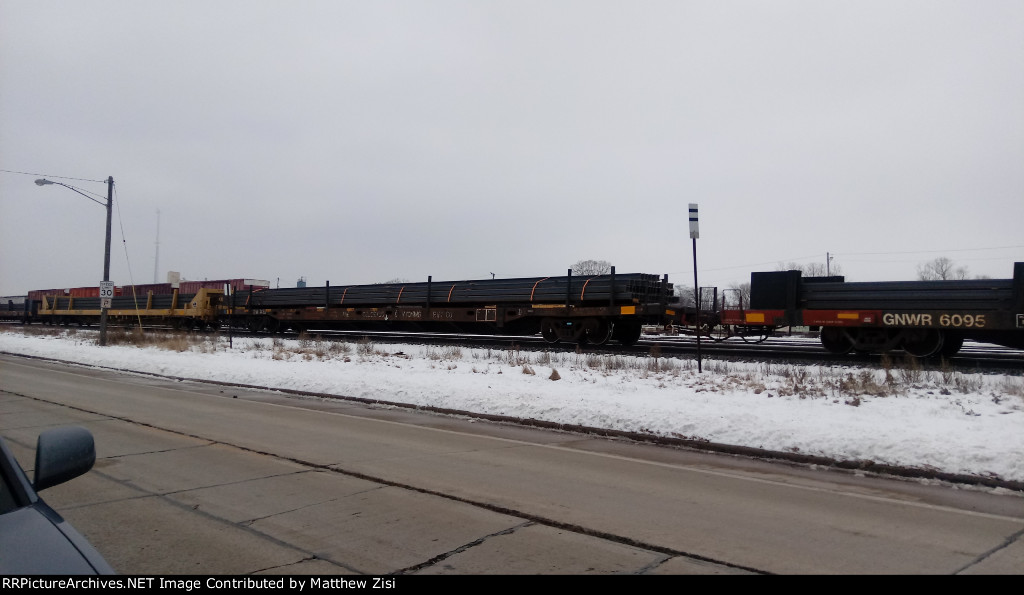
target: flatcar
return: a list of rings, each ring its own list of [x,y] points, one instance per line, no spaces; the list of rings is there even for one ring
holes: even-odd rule
[[[29,317],[29,303],[26,296],[22,295],[20,296],[6,296],[0,297],[0,321],[9,322],[25,322]]]
[[[109,324],[124,323],[127,327],[143,321],[148,324],[166,324],[176,328],[193,329],[216,328],[221,322],[224,290],[204,289],[195,294],[181,294],[175,289],[169,294],[156,294],[151,291],[144,295],[124,295],[113,297],[107,311]],[[56,295],[42,295],[34,305],[32,321],[66,325],[89,325],[99,321],[102,313],[100,297],[80,297]]]
[[[820,330],[820,340],[825,349],[838,355],[852,351],[877,353],[899,350],[916,357],[949,356],[955,354],[967,339],[1024,349],[1024,263],[1016,262],[1013,279],[993,279],[887,282],[847,282],[841,277],[803,277],[800,271],[786,271],[751,273],[750,308],[723,309],[719,315],[721,325],[736,332],[766,336],[783,327],[805,326]]]
[[[600,345],[610,341],[631,345],[639,339],[644,324],[666,325],[678,320],[679,312],[670,306],[672,287],[666,277],[649,274],[616,274],[613,267],[611,275],[563,276],[434,282],[429,276],[427,282],[269,289],[237,291],[226,304],[235,325],[242,319],[251,330],[358,329],[442,331],[488,334],[541,335],[549,342],[567,341]]]
[[[208,281],[183,281],[179,283],[163,283],[117,286],[108,311],[108,323],[130,326],[138,324],[161,324],[184,329],[218,328],[225,320],[224,295],[235,288],[269,288],[269,281],[239,278]],[[102,312],[98,286],[59,289],[31,290],[22,300],[20,322],[27,323],[69,324],[86,325],[99,323]],[[0,306],[0,319],[13,320],[17,314],[3,310]],[[12,299],[10,310],[14,308]]]

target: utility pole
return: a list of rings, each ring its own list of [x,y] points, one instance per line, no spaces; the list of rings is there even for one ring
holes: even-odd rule
[[[110,255],[113,191],[114,181],[112,176],[108,176],[107,184],[108,186],[108,193],[106,207],[106,222],[105,245],[104,268],[103,284],[109,286],[110,284]],[[110,299],[101,299],[101,308],[100,337],[99,342],[100,346],[106,346],[107,342],[107,333],[108,311],[111,304],[112,294]]]

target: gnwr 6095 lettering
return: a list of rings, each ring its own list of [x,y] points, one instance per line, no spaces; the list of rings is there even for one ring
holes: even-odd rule
[[[928,327],[935,326],[936,321],[940,327],[972,328],[983,328],[986,324],[986,318],[984,314],[941,314],[936,317],[932,314],[922,313],[884,313],[882,319],[885,326],[915,326]]]

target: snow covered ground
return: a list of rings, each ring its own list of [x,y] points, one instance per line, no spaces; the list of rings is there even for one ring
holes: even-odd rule
[[[828,457],[1024,481],[1024,374],[972,374],[939,369],[923,370],[899,362],[888,369],[731,362],[706,358],[699,374],[694,360],[688,359],[385,344],[367,340],[333,343],[313,339],[297,340],[234,338],[232,348],[225,337],[163,339],[162,347],[121,344],[96,347],[94,331],[67,331],[56,337],[16,327],[0,331],[0,351],[179,377],[225,381],[636,432]]]

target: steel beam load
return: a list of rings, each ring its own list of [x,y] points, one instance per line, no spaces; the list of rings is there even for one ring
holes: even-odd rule
[[[649,303],[671,299],[672,284],[664,284],[656,274],[622,274],[593,276],[568,276],[381,284],[274,289],[238,292],[235,302],[253,308],[273,308],[325,306],[446,305],[548,304],[555,303],[582,304],[598,304]]]
[[[147,309],[147,304],[150,309],[169,309],[173,307],[181,308],[183,304],[190,303],[195,296],[194,294],[178,295],[175,302],[175,295],[160,294],[151,296],[143,295],[137,297],[129,296],[117,296],[111,299],[111,309],[118,310]],[[51,298],[50,303],[54,305],[53,309],[57,311],[73,309],[74,310],[99,310],[101,303],[99,297],[74,297],[56,296]]]
[[[805,283],[800,284],[798,307],[809,309],[869,309],[892,310],[999,310],[1007,308],[1014,296],[1014,283],[1012,279],[980,279],[968,280],[887,282]]]

